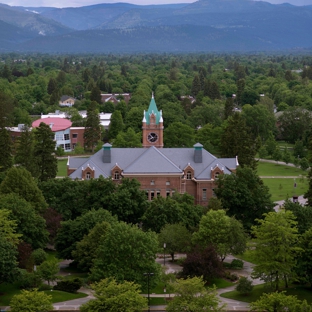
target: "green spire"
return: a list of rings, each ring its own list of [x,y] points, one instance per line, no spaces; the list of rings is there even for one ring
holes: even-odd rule
[[[155,115],[156,124],[159,124],[159,122],[162,122],[162,112],[160,111],[158,111],[156,103],[153,94],[149,105],[149,106],[148,110],[145,113],[146,124],[150,124],[150,115],[153,114]]]

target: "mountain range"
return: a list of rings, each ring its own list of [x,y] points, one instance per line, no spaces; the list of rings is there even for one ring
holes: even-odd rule
[[[310,33],[312,26],[312,6],[296,6],[288,4],[276,5],[261,1],[243,0],[198,0],[197,2],[186,4],[150,5],[137,5],[126,3],[120,3],[110,4],[106,3],[75,8],[33,7],[17,7],[0,4],[0,52],[76,53],[125,53],[148,52],[158,53],[169,52],[181,53],[190,52],[232,52],[271,51],[303,51],[312,49],[312,37]]]

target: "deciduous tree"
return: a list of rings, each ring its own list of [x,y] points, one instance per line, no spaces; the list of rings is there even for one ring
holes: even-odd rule
[[[30,203],[37,212],[41,212],[45,210],[47,206],[45,200],[41,191],[38,187],[35,181],[31,175],[26,169],[18,167],[12,167],[7,173],[5,178],[0,185],[0,194],[7,194],[14,193],[18,195],[25,200]]]
[[[119,311],[130,312],[140,312],[147,307],[147,299],[141,296],[140,291],[140,286],[132,282],[124,281],[119,283],[114,279],[109,278],[99,281],[101,282],[96,283],[91,286],[95,293],[95,299],[93,299],[84,304],[80,308],[80,312],[108,311],[107,312]]]
[[[6,209],[10,211],[9,218],[16,221],[16,232],[22,235],[22,240],[27,243],[31,244],[33,249],[41,248],[45,247],[48,240],[48,233],[46,229],[46,225],[45,221],[32,206],[31,204],[14,193],[9,194],[0,196],[0,209]]]
[[[278,312],[282,312],[286,310],[289,311],[306,311],[308,312],[312,310],[312,306],[307,304],[306,300],[302,301],[298,300],[296,296],[288,295],[284,292],[274,292],[270,293],[263,294],[257,301],[251,303],[251,311],[259,311]]]
[[[158,248],[158,241],[156,233],[149,231],[144,232],[135,225],[130,225],[123,222],[119,222],[112,225],[104,240],[98,248],[98,250],[90,276],[91,280],[96,281],[113,276],[118,281],[131,281],[142,285],[146,285],[146,278],[143,273],[150,272],[155,273],[151,278],[151,283],[154,284],[158,279],[160,275],[160,266],[155,261]]]
[[[13,296],[10,302],[10,311],[15,312],[48,312],[53,310],[52,300],[52,296],[40,291],[40,293],[37,289],[29,291],[27,290],[22,290],[21,293]]]
[[[191,234],[184,225],[180,224],[166,224],[162,229],[159,234],[158,238],[160,247],[163,247],[165,243],[166,245],[164,252],[168,253],[172,256],[172,261],[174,261],[174,254],[177,252],[183,252],[187,251],[189,246],[190,246]]]
[[[89,271],[93,264],[93,261],[96,257],[97,252],[98,248],[101,243],[100,242],[104,240],[110,227],[110,223],[105,221],[96,224],[93,229],[91,229],[89,233],[83,237],[83,239],[76,244],[76,249],[72,253],[73,258],[77,263],[79,268],[84,271]]]
[[[211,244],[205,247],[195,246],[191,251],[187,253],[187,256],[182,265],[182,270],[181,275],[185,278],[198,276],[196,277],[202,277],[206,283],[211,284],[211,281],[216,278],[221,277],[223,273],[223,266],[221,261],[215,249]]]
[[[243,228],[242,224],[233,217],[227,216],[225,210],[211,210],[201,217],[198,231],[193,234],[193,243],[200,245],[203,249],[210,245],[215,246],[217,253],[222,261],[223,261],[228,254],[242,254],[246,248],[247,238]]]
[[[299,238],[297,224],[295,217],[292,212],[287,211],[285,212],[271,212],[263,215],[266,217],[263,219],[256,219],[259,225],[253,226],[252,231],[256,238],[255,258],[258,260],[253,270],[252,276],[255,278],[259,278],[264,281],[269,283],[277,292],[279,289],[282,282],[287,286],[289,281],[293,278],[295,274],[294,270],[296,262],[296,257],[301,250],[298,246]]]
[[[262,218],[263,213],[273,211],[274,203],[272,202],[268,187],[263,184],[263,182],[255,172],[249,168],[238,168],[236,173],[232,173],[231,175],[221,175],[216,182],[217,186],[215,190],[216,195],[221,201],[224,208],[229,216],[235,216],[235,218],[241,221],[246,229],[249,229],[253,225],[256,218]]]
[[[205,283],[202,278],[198,277],[183,279],[176,280],[173,284],[174,291],[175,295],[171,301],[167,305],[166,311],[171,312],[179,312],[183,311],[187,312],[196,311],[211,311],[220,312],[225,311],[225,305],[221,303],[214,288],[206,288]]]

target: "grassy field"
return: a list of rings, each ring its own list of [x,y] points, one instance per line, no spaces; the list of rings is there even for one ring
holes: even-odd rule
[[[294,179],[292,178],[264,178],[262,179],[265,185],[269,187],[270,193],[272,196],[272,200],[275,201],[284,200],[291,197],[295,195],[303,195],[308,189],[308,181],[305,179],[296,179],[296,184],[297,186],[298,187],[294,188]]]
[[[21,291],[19,287],[19,284],[15,283],[16,284],[1,284],[0,287],[0,306],[9,306],[11,298],[15,295],[20,293]],[[52,290],[54,291],[43,291],[46,293],[50,295],[52,295],[52,301],[53,303],[76,299],[86,297],[87,295],[88,294],[80,293],[74,294],[61,291],[56,291]]]
[[[59,159],[58,162],[58,169],[57,176],[60,177],[66,177],[67,175],[67,161],[69,160],[65,159]]]
[[[259,299],[262,294],[266,292],[267,289],[264,283],[260,285],[255,286],[250,294],[246,296],[246,295],[239,294],[237,291],[232,291],[219,295],[222,297],[230,299],[237,300],[250,303],[255,301]],[[298,296],[296,297],[300,300],[304,300],[305,299],[310,305],[312,302],[312,292],[311,288],[309,288],[302,286],[293,286],[285,290],[287,295],[291,295]]]
[[[275,163],[259,162],[258,161],[257,172],[259,176],[268,176],[270,176],[268,177],[277,176],[294,176],[307,175],[307,171],[303,171],[299,168],[292,167],[284,165],[280,165]]]

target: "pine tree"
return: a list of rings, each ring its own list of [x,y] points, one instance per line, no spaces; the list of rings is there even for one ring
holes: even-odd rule
[[[232,98],[227,98],[225,104],[224,114],[224,118],[225,120],[229,118],[228,117],[232,116],[234,113],[234,102]]]
[[[55,150],[55,146],[54,135],[52,131],[49,126],[42,122],[35,130],[35,135],[34,158],[34,162],[38,169],[38,177],[40,181],[45,181],[51,178],[55,178],[57,171],[57,160],[54,154]]]
[[[94,86],[91,91],[90,98],[91,101],[94,101],[98,103],[99,104],[103,103],[102,102],[101,97],[101,91],[98,86]]]
[[[195,75],[195,76],[192,83],[191,94],[196,97],[196,96],[201,90],[201,86],[200,79],[198,75]]]
[[[240,105],[241,103],[241,98],[245,88],[245,79],[239,79],[236,84],[237,86],[236,99],[238,104]]]
[[[101,136],[101,132],[100,121],[97,108],[97,103],[93,101],[90,104],[87,111],[86,125],[84,135],[85,147],[92,150],[94,153],[94,149],[98,141],[100,140]]]
[[[50,79],[48,83],[47,89],[47,93],[51,95],[56,89],[57,91],[58,86],[57,88],[57,82],[55,78],[50,78]]]
[[[9,131],[5,128],[3,127],[1,128],[0,129],[0,151],[1,149],[0,156],[0,172],[2,172],[12,167],[13,163],[13,159],[12,154],[13,146],[10,135]]]
[[[124,129],[124,125],[122,116],[120,111],[118,110],[117,110],[112,114],[109,128],[109,138],[112,139],[116,138],[119,132],[120,132]]]
[[[238,157],[238,162],[241,167],[248,166],[252,168],[256,167],[255,155],[260,146],[258,140],[253,140],[249,129],[246,125],[245,121],[239,112],[235,112],[232,117],[228,118],[228,123],[221,137],[221,149],[222,157]]]
[[[31,173],[33,177],[37,177],[38,175],[38,169],[34,160],[34,145],[35,141],[33,132],[31,132],[29,128],[25,127],[19,139],[18,140],[18,144],[16,149],[15,162],[15,163],[20,165],[21,166],[22,166]]]

